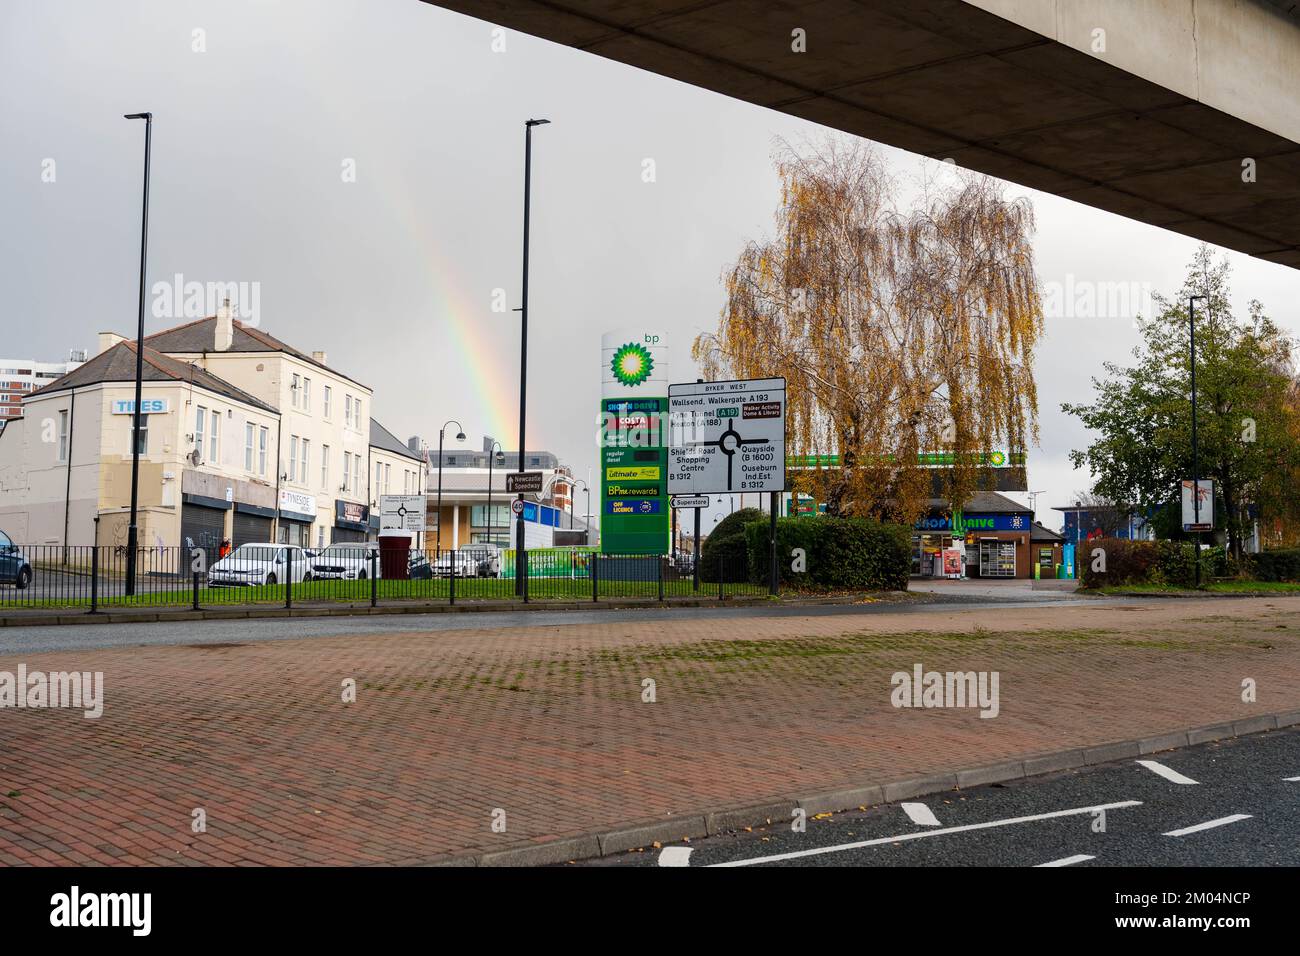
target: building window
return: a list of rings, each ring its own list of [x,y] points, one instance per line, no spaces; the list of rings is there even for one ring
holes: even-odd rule
[[[200,461],[204,460],[205,444],[205,430],[208,410],[202,406],[198,406],[196,411],[195,448],[198,453]]]
[[[289,482],[297,482],[298,435],[291,435],[291,441],[289,457]]]
[[[345,427],[352,427],[353,411],[353,400],[351,395],[345,395]]]
[[[383,483],[384,493],[388,495],[391,482],[391,466],[385,463],[384,468],[384,479]]]
[[[343,456],[343,466],[344,464],[343,475],[342,489],[345,494],[349,490],[350,482],[350,466],[351,456],[349,452],[344,451]]]
[[[300,407],[301,397],[301,380],[299,374],[293,374],[291,378],[291,403],[293,407]]]
[[[220,465],[219,444],[220,425],[221,421],[219,411],[213,410],[211,414],[211,431],[209,442],[210,457],[213,464]]]
[[[148,446],[148,433],[149,415],[139,415],[140,429],[136,436],[136,453],[142,455],[147,454]],[[135,416],[132,416],[132,427],[134,427],[134,420]]]
[[[382,494],[382,464],[376,461],[375,466],[374,486],[373,484],[372,496]]]
[[[362,403],[359,397],[355,400],[354,407],[355,426],[358,430],[362,430],[364,419],[362,412]]]
[[[65,463],[68,459],[68,430],[69,412],[62,409],[59,413],[59,451],[58,460]]]
[[[258,458],[258,473],[264,477],[266,474],[267,455],[268,441],[268,428],[264,427],[260,427],[259,431]]]
[[[327,385],[323,387],[323,415],[326,420],[331,419],[332,405],[332,388]]]
[[[487,527],[490,523],[493,528],[499,528],[508,529],[512,523],[513,519],[508,505],[504,506],[493,504],[490,514],[486,505],[477,505],[471,506],[471,526],[476,527]]]
[[[303,378],[303,391],[302,406],[309,414],[311,410],[311,380],[308,376]]]
[[[321,458],[321,476],[320,478],[321,488],[327,490],[328,486],[329,454],[331,448],[327,445],[322,445]]]
[[[301,466],[300,471],[302,484],[305,486],[309,484],[309,449],[310,443],[308,439],[304,438],[301,442]]]
[[[253,423],[246,423],[245,428],[245,453],[244,464],[245,470],[251,474],[254,467],[254,451],[255,429]]]

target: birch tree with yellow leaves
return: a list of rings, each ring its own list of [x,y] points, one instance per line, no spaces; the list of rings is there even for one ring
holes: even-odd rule
[[[897,208],[898,190],[877,151],[865,142],[830,139],[817,149],[801,153],[782,143],[775,158],[782,191],[775,239],[749,242],[723,276],[727,296],[717,331],[696,338],[692,352],[708,379],[783,376],[787,381],[787,450],[789,454],[840,455],[836,468],[791,472],[799,489],[817,495],[833,514],[865,514],[909,523],[926,511],[933,472],[917,466],[919,454],[953,452],[954,467],[944,470],[944,496],[959,506],[975,487],[979,452],[1003,446],[1019,452],[1037,438],[1037,399],[1031,361],[1044,324],[1031,243],[1035,220],[1028,200],[1008,200],[996,180],[954,171],[955,184],[923,183],[909,209]]]

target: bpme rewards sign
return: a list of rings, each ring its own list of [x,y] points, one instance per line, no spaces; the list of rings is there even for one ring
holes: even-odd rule
[[[669,546],[669,500],[667,494],[667,420],[668,352],[662,333],[637,327],[605,333],[601,345],[602,393],[599,428],[601,474],[600,505],[601,551],[606,554],[664,554]]]

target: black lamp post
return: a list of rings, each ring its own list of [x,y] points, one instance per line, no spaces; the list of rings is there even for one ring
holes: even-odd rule
[[[494,513],[492,509],[492,495],[493,489],[492,480],[493,464],[494,460],[504,465],[504,454],[499,442],[494,440],[493,445],[489,450],[489,473],[487,506],[488,514],[488,544],[495,544],[494,537]]]
[[[146,288],[149,191],[151,156],[151,137],[152,115],[150,111],[132,114],[124,114],[124,118],[145,120],[146,125],[143,186],[141,246],[139,276],[139,292],[136,355],[135,392],[133,412],[131,498],[127,544],[125,594],[132,597],[135,593],[138,540],[138,505],[143,359],[144,320]]]
[[[526,390],[528,323],[528,297],[531,163],[531,139],[534,126],[550,124],[548,119],[528,119],[526,123],[523,236],[521,319],[520,414],[519,418],[518,473],[523,474],[526,448]],[[527,568],[527,559],[525,549],[524,513],[520,510],[516,520],[516,594],[523,594]],[[524,498],[522,491],[517,494],[521,509]]]
[[[1190,370],[1191,408],[1191,435],[1194,523],[1197,527],[1195,542],[1195,586],[1199,589],[1201,582],[1201,574],[1200,557],[1201,547],[1199,481],[1199,467],[1197,421],[1196,351],[1195,346],[1195,301],[1207,299],[1206,295],[1194,295],[1189,297]]]
[[[570,480],[570,530],[574,530],[574,515],[573,508],[574,494],[579,484],[582,485],[587,496],[587,509],[589,512],[590,489],[585,480],[580,479]],[[585,516],[584,521],[584,530],[589,519]]]
[[[463,427],[458,421],[449,420],[440,428],[439,435],[438,489],[437,494],[437,514],[436,543],[435,547],[436,557],[440,556],[440,540],[442,512],[441,508],[442,500],[442,469],[443,447],[445,430],[448,425],[455,424],[459,430],[456,436],[456,441],[464,441],[466,437],[463,431]]]

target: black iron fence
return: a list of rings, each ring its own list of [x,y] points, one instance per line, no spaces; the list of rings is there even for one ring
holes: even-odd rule
[[[168,547],[138,549],[134,581],[127,578],[127,552],[123,546],[12,545],[0,549],[0,608],[82,609],[90,613],[121,607],[187,607],[198,609],[235,605],[296,606],[375,606],[398,603],[517,602],[705,599],[715,600],[767,594],[766,584],[751,583],[743,554],[696,568],[694,556],[607,555],[583,548],[551,548],[526,551],[523,575],[517,574],[514,550],[478,547],[442,552],[394,551],[361,543],[317,549],[270,545],[245,545],[226,553],[216,549]]]

